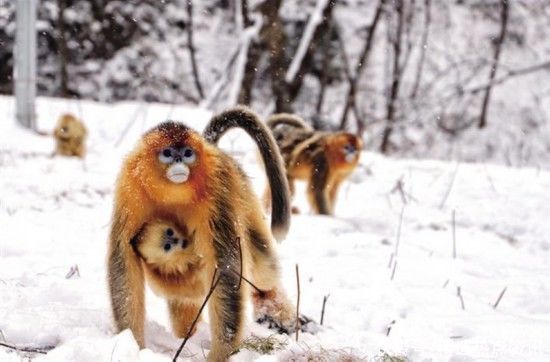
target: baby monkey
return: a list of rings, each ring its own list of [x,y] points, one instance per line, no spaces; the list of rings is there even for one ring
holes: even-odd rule
[[[178,227],[175,223],[162,220],[157,221],[146,224],[138,234],[132,239],[131,244],[139,258],[144,271],[145,279],[155,294],[168,300],[169,308],[173,331],[177,337],[182,338],[186,335],[194,317],[191,313],[179,313],[181,309],[186,307],[195,309],[196,303],[200,304],[210,285],[203,258],[196,249],[194,241],[195,235],[189,233],[185,228]]]
[[[363,143],[359,136],[346,132],[328,132],[316,131],[297,115],[282,113],[271,116],[267,121],[267,125],[271,130],[283,157],[291,195],[294,195],[294,180],[299,179],[307,181],[307,194],[309,202],[317,214],[333,215],[338,191],[344,179],[348,178],[358,164]],[[299,212],[294,207],[293,212]]]
[[[87,131],[82,121],[70,114],[64,114],[59,119],[54,131],[54,136],[56,143],[55,155],[74,156],[82,158],[85,156],[86,150],[85,142],[87,135]]]

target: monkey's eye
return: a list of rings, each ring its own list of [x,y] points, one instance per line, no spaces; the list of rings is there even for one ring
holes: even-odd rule
[[[172,163],[174,159],[175,151],[171,148],[164,148],[159,154],[158,158],[160,162],[167,164]]]
[[[67,133],[68,132],[68,128],[65,126],[61,128],[61,132],[63,133]]]
[[[356,152],[356,148],[351,144],[348,144],[344,146],[344,151],[347,153],[354,153]]]
[[[188,147],[184,147],[181,153],[182,155],[182,159],[184,163],[189,164],[193,163],[196,159],[196,154],[193,149]]]

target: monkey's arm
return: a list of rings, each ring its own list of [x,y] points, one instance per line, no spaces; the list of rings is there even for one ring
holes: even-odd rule
[[[271,191],[271,202],[272,206],[271,225],[271,229],[275,238],[280,242],[286,235],[290,225],[290,201],[289,188],[283,161],[278,148],[271,133],[254,112],[247,107],[239,106],[225,111],[212,118],[203,133],[205,139],[211,143],[216,144],[227,130],[237,127],[242,129],[248,133],[257,144],[263,159]]]
[[[313,168],[308,187],[308,194],[313,207],[317,213],[325,215],[331,215],[331,207],[329,198],[327,185],[329,176],[329,168],[328,161],[323,153],[320,153],[313,158]]]
[[[126,219],[123,215],[116,207],[111,230],[108,258],[108,281],[113,315],[118,332],[129,328],[132,332],[139,346],[144,348],[144,280],[143,271],[139,260],[133,249],[132,244],[128,236]]]

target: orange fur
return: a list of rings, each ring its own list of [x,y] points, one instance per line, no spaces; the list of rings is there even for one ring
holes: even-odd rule
[[[308,199],[315,212],[322,213],[333,214],[338,190],[341,184],[353,171],[359,162],[360,151],[351,160],[346,158],[346,154],[343,149],[347,145],[351,145],[357,150],[361,150],[363,146],[362,140],[358,137],[352,134],[344,132],[321,134],[311,144],[319,148],[324,156],[328,174],[325,181],[322,185],[318,185],[320,181],[316,180],[317,172],[319,166],[314,159],[320,155],[312,156],[311,152],[305,152],[308,148],[304,147],[302,151],[298,150],[294,160],[287,167],[287,173],[291,190],[294,189],[293,183],[295,179],[304,180],[308,182],[307,193]],[[320,205],[319,200],[326,200],[321,203],[326,205]]]
[[[59,119],[53,133],[56,141],[56,148],[55,153],[59,155],[68,156],[76,156],[82,158],[85,156],[86,150],[85,141],[87,137],[87,130],[83,123],[77,118],[70,114],[64,114]]]
[[[232,266],[218,263],[235,263],[238,250],[242,246],[243,275],[247,275],[258,287],[278,292],[278,303],[286,310],[293,309],[279,283],[279,270],[271,232],[265,223],[260,204],[247,179],[234,161],[195,132],[174,123],[146,133],[124,162],[117,181],[109,254],[109,277],[112,305],[118,329],[130,328],[140,346],[144,348],[143,325],[145,316],[143,285],[145,279],[155,292],[167,299],[175,335],[182,336],[186,334],[209,288],[212,276],[217,268],[225,284],[220,283],[209,301],[209,313],[212,336],[212,348],[207,360],[225,360],[241,339],[245,319],[243,312],[248,286],[243,283],[236,292],[233,283],[235,276],[226,269]],[[165,176],[169,165],[159,162],[159,154],[165,149],[174,145],[192,147],[197,157],[189,166],[189,176],[183,183],[173,183]],[[187,248],[168,254],[162,252],[162,232],[167,227],[174,229],[177,235],[191,240]],[[284,313],[285,318],[292,314]]]

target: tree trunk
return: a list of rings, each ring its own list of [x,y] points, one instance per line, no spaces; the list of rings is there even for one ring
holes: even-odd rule
[[[58,95],[62,97],[66,97],[69,95],[68,86],[67,61],[67,48],[65,32],[66,31],[64,17],[63,17],[66,7],[66,0],[58,0],[58,36],[57,40],[58,46],[58,53],[59,65],[60,79]]]
[[[324,101],[329,69],[330,59],[331,58],[330,45],[331,35],[333,27],[333,20],[332,17],[329,21],[329,27],[327,32],[327,36],[324,42],[323,49],[323,53],[322,68],[320,78],[320,85],[319,94],[316,105],[316,113],[319,117],[321,114],[322,108]]]
[[[416,98],[421,81],[422,72],[425,59],[426,50],[428,42],[429,30],[430,25],[431,21],[431,0],[425,0],[424,8],[425,12],[425,21],[424,26],[421,43],[420,54],[417,70],[413,87],[410,98],[414,100]]]
[[[288,87],[289,99],[292,103],[299,93],[303,84],[304,77],[313,67],[313,57],[318,48],[320,40],[322,39],[323,35],[327,33],[332,17],[332,13],[337,0],[328,0],[321,9],[318,5],[322,5],[322,1],[318,0],[318,4],[311,16],[299,46],[296,52],[299,53],[294,55],[293,61],[286,73],[284,77],[286,86]],[[303,38],[309,34],[311,35],[309,39]],[[321,19],[316,24],[314,19]],[[308,26],[312,27],[308,31]]]
[[[244,76],[242,80],[240,91],[238,98],[238,103],[241,104],[250,105],[252,101],[252,91],[257,71],[258,64],[262,53],[262,48],[263,46],[261,38],[257,39],[252,39],[247,52],[247,60],[245,66]],[[252,25],[248,11],[248,5],[247,0],[241,0],[241,9],[243,21],[245,28]],[[266,26],[265,20],[259,33],[262,34]]]
[[[193,13],[192,0],[187,0],[187,13],[188,17],[187,32],[187,36],[188,46],[194,79],[195,86],[200,97],[200,99],[204,99],[204,94],[199,77],[199,73],[195,55],[195,49],[193,41]]]
[[[496,75],[499,64],[499,60],[502,46],[506,35],[509,7],[508,0],[501,0],[501,27],[499,36],[495,45],[495,50],[493,58],[493,64],[490,71],[489,82],[489,87],[487,87],[482,104],[481,113],[478,126],[480,129],[485,127],[487,123],[487,114],[492,88],[492,83]]]
[[[355,96],[358,82],[365,65],[368,61],[368,57],[370,53],[372,46],[375,32],[385,4],[385,0],[380,0],[378,4],[366,38],[364,46],[360,54],[358,61],[356,65],[354,74],[349,74],[348,79],[350,85],[346,97],[344,109],[340,121],[340,126],[339,128],[343,130],[347,128],[347,120],[350,108],[355,107]],[[345,51],[345,47],[342,39],[339,37],[343,57],[347,57]],[[347,65],[345,65],[346,69]]]
[[[271,81],[271,86],[273,94],[275,98],[275,110],[277,113],[282,112],[292,112],[290,99],[287,86],[284,79],[288,62],[286,58],[285,51],[286,40],[283,30],[283,26],[278,13],[282,0],[266,0],[261,4],[260,8],[263,15],[266,27],[262,30],[261,37],[266,43],[269,56],[269,70]]]
[[[401,44],[403,21],[403,0],[394,0],[395,12],[397,16],[397,28],[395,38],[393,42],[394,57],[393,62],[393,71],[391,88],[387,104],[387,122],[383,133],[383,137],[380,149],[382,153],[386,153],[388,151],[390,144],[390,138],[395,122],[395,104],[398,97],[400,82],[400,62]]]

